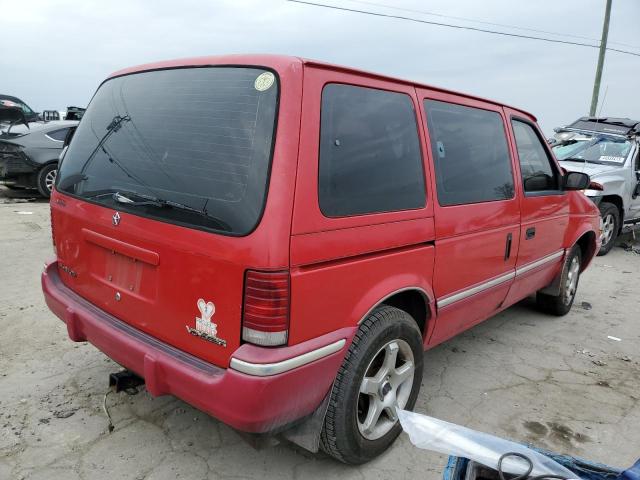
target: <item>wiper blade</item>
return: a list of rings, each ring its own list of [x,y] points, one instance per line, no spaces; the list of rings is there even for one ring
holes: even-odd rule
[[[601,161],[587,159],[575,157],[568,157],[570,158],[565,158],[559,161],[569,161],[585,163],[589,163],[601,165],[605,164],[605,162],[601,162]]]
[[[131,206],[153,206],[163,208],[170,208],[183,211],[187,211],[198,215],[216,223],[219,229],[227,231],[231,231],[231,227],[225,222],[210,215],[205,208],[201,210],[182,203],[147,195],[131,192],[124,192],[130,195],[143,199],[140,201],[134,200],[119,191],[111,193],[111,195],[114,201]],[[104,196],[108,194],[102,194],[99,196]]]
[[[196,213],[206,215],[206,212],[197,209],[181,203],[163,199],[156,197],[135,193],[129,193],[145,200],[137,201],[130,198],[121,192],[117,191],[112,194],[112,196],[115,201],[133,206],[145,206],[147,205],[164,207],[165,206]]]

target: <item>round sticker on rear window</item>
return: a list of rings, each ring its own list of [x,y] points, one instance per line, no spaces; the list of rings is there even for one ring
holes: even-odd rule
[[[255,89],[259,91],[265,91],[269,89],[273,85],[275,78],[273,73],[269,72],[264,72],[258,76],[255,80],[254,85]]]

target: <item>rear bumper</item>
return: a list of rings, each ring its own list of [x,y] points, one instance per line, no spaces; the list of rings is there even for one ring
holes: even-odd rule
[[[66,323],[69,336],[73,341],[88,341],[118,363],[143,377],[148,391],[154,396],[173,395],[235,428],[246,432],[263,433],[272,431],[310,414],[320,405],[330,388],[356,328],[345,328],[295,346],[278,348],[263,348],[245,344],[233,353],[232,362],[237,370],[217,367],[162,342],[134,328],[99,309],[76,294],[63,284],[58,274],[57,261],[45,266],[42,276],[42,286],[47,306]]]
[[[11,178],[19,176],[19,175],[33,173],[37,171],[37,167],[29,163],[23,153],[10,154],[4,153],[0,153],[0,178]]]

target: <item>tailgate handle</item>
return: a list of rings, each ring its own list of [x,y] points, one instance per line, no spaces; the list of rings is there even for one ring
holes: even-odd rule
[[[526,239],[533,239],[535,236],[536,231],[535,227],[531,227],[526,230]]]
[[[108,250],[114,251],[126,256],[130,257],[153,266],[157,266],[159,263],[159,254],[155,252],[120,241],[90,230],[82,228],[82,234],[86,241],[93,244]]]

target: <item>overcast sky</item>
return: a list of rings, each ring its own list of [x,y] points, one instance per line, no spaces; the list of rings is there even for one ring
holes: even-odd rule
[[[588,113],[598,53],[597,49],[527,40],[326,9],[279,0],[137,1],[0,0],[2,23],[0,38],[0,93],[17,95],[37,110],[62,109],[69,105],[86,106],[99,83],[110,73],[121,68],[147,62],[189,56],[235,53],[275,53],[290,54],[342,64],[491,98],[526,109],[536,115],[547,134],[554,127]],[[601,33],[605,0],[372,0],[377,3],[447,15],[597,39]],[[640,117],[640,57],[607,51],[600,99],[608,87],[602,115]],[[609,40],[612,47],[640,52],[640,0],[613,0]],[[522,34],[552,36],[543,34],[387,8],[346,0],[313,0],[321,3]],[[595,43],[581,38],[552,37],[573,41]]]

